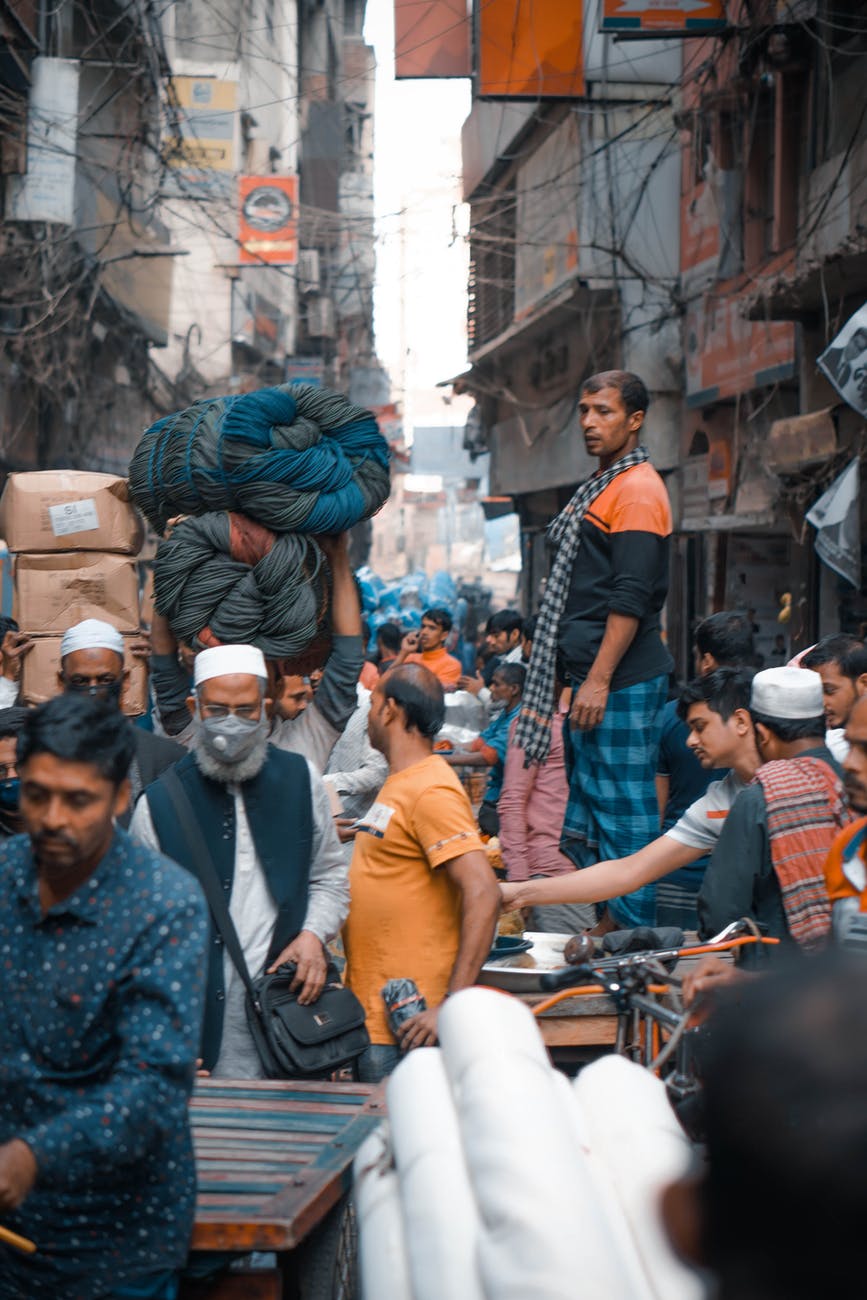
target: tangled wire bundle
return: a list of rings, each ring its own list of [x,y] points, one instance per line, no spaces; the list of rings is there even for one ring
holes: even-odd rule
[[[184,520],[173,529],[170,537],[159,542],[154,567],[155,608],[167,618],[177,638],[198,650],[221,644],[244,643],[257,645],[269,659],[292,658],[302,653],[318,634],[326,613],[329,595],[328,572],[320,548],[312,538],[296,534],[278,535],[242,515],[224,512]]]
[[[345,530],[378,511],[389,494],[389,448],[372,414],[331,391],[302,384],[291,384],[244,395],[205,399],[148,427],[139,443],[129,467],[131,496],[159,534],[173,515],[197,515],[220,510],[240,511],[278,532],[331,533]]]

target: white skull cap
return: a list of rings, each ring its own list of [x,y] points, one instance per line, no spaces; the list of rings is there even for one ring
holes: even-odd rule
[[[750,704],[751,710],[771,718],[782,720],[804,720],[821,717],[824,708],[822,682],[818,674],[810,670],[786,666],[771,668],[758,672],[753,679]]]
[[[62,638],[60,653],[61,660],[66,656],[77,651],[91,649],[107,649],[124,657],[124,644],[122,635],[118,630],[106,622],[98,619],[87,619],[67,629]]]
[[[194,683],[197,687],[204,682],[217,677],[232,675],[254,675],[267,680],[267,672],[265,660],[261,650],[249,644],[239,644],[212,647],[202,651],[195,658]]]

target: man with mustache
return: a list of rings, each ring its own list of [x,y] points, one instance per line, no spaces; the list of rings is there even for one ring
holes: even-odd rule
[[[325,944],[338,932],[348,912],[348,869],[335,832],[325,785],[312,761],[269,744],[271,699],[266,696],[267,668],[261,651],[247,644],[211,648],[196,655],[195,692],[187,701],[193,727],[193,749],[177,766],[150,786],[136,808],[130,832],[197,874],[196,850],[178,819],[168,783],[176,776],[206,844],[211,866],[224,890],[249,972],[254,977],[287,962],[295,962],[299,1002],[306,1005],[318,999],[326,980]],[[245,987],[212,923],[202,1055],[203,1067],[218,1077],[261,1078],[264,1072],[245,1018]]]
[[[123,636],[113,627],[101,619],[87,619],[67,629],[61,642],[58,682],[62,692],[87,696],[105,701],[120,712],[122,692],[130,671],[125,667]],[[131,788],[129,806],[119,817],[124,828],[129,825],[131,811],[143,790],[163,772],[184,756],[185,750],[173,740],[137,727],[133,729],[134,753],[129,775]]]
[[[0,1243],[0,1296],[5,1300],[168,1300],[176,1294],[176,1275],[187,1254],[193,1224],[195,1173],[187,1110],[194,1077],[202,1013],[207,927],[205,900],[191,875],[115,826],[129,801],[133,730],[118,710],[96,700],[66,695],[26,714],[19,737],[20,812],[25,831],[0,845],[0,1216],[4,1226],[38,1244],[35,1255],[23,1255]]]

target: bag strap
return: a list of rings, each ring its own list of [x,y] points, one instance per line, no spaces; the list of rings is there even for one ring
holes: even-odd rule
[[[194,871],[202,887],[215,924],[224,942],[230,957],[254,1005],[259,1009],[258,999],[225,897],[225,893],[214,869],[209,852],[188,796],[174,768],[169,768],[162,775],[163,784],[191,853]]]

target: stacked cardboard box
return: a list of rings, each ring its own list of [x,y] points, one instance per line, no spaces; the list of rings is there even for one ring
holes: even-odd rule
[[[98,618],[110,624],[124,635],[128,678],[120,706],[130,715],[143,713],[147,706],[147,680],[144,665],[132,656],[129,648],[140,626],[138,575],[134,559],[142,544],[142,522],[129,500],[126,481],[113,475],[65,470],[10,475],[0,501],[0,533],[15,556],[15,614],[22,631],[34,638],[35,646],[23,660],[22,699],[27,704],[39,704],[57,693],[61,635],[70,627],[86,618]]]

